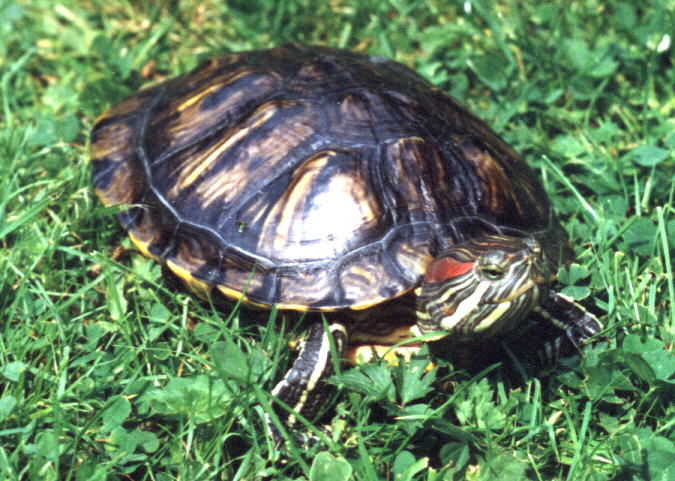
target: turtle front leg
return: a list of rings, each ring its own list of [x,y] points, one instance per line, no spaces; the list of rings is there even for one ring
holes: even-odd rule
[[[553,363],[568,352],[571,345],[576,351],[581,352],[581,347],[602,330],[603,326],[596,317],[573,299],[563,294],[551,290],[547,302],[540,306],[533,309],[533,315],[540,317],[538,324],[540,329],[535,329],[535,333],[550,329],[550,324],[564,332],[550,339],[544,339],[540,354],[548,363]]]
[[[333,338],[337,355],[341,359],[347,340],[347,332],[344,325],[336,323],[329,325],[330,335],[324,330],[322,323],[317,322],[310,326],[300,347],[300,351],[297,358],[282,380],[275,387],[271,393],[297,413],[308,419],[313,418],[327,398],[330,390],[328,385],[323,381],[333,373],[333,365],[330,353],[330,337]],[[288,413],[286,409],[276,406],[275,412],[283,424],[290,430],[294,430],[297,422],[295,415]],[[284,440],[280,432],[268,417],[267,421],[268,427],[275,442],[280,443]]]
[[[597,334],[602,330],[603,326],[596,317],[573,299],[563,294],[556,292],[551,292],[549,302],[547,306],[547,312],[552,313],[552,322],[560,328],[566,331],[571,342],[577,345],[586,341]]]

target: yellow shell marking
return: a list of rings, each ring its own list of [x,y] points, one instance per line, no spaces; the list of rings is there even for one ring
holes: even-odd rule
[[[129,231],[129,236],[132,242],[136,247],[143,255],[147,257],[155,260],[160,261],[159,259],[150,252],[148,248],[149,244],[145,242],[140,239],[135,235],[134,235],[133,231]]]
[[[266,251],[271,244],[273,252],[287,252],[288,242],[292,234],[292,229],[297,216],[301,215],[305,211],[304,204],[311,186],[317,177],[336,153],[328,151],[316,154],[304,163],[302,167],[296,170],[293,180],[286,191],[269,213],[261,230],[260,241],[258,248]],[[270,237],[274,241],[269,243]]]
[[[227,201],[231,200],[230,197],[236,194],[241,185],[251,174],[248,162],[236,162],[229,170],[226,175],[221,176],[216,176],[209,182],[202,183],[196,192],[203,198],[205,205],[222,196]],[[223,147],[218,149],[218,155],[226,150],[244,137],[249,135],[275,115],[276,109],[266,104],[257,110],[253,115],[250,122],[238,132],[234,134],[224,143]],[[228,182],[223,182],[223,179],[228,179]]]
[[[188,164],[182,170],[189,175],[179,177],[176,184],[171,191],[171,195],[175,196],[180,190],[193,184],[200,175],[201,175],[215,163],[226,150],[230,148],[236,143],[249,134],[249,129],[245,128],[238,131],[233,134],[220,143],[213,146],[210,151],[201,156],[197,156]]]
[[[197,94],[192,95],[186,100],[178,106],[176,108],[177,111],[182,112],[186,110],[192,106],[202,101],[205,97],[214,92],[223,88],[224,83],[219,81],[210,86],[206,88],[202,91]],[[232,79],[231,81],[236,79]]]
[[[212,81],[213,83],[205,87],[200,87],[204,90],[194,92],[165,106],[163,112],[154,119],[150,126],[150,130],[164,121],[169,121],[168,125],[162,127],[168,140],[168,145],[164,146],[164,152],[176,146],[188,144],[199,136],[201,132],[214,126],[220,122],[231,112],[236,112],[254,92],[261,94],[270,93],[275,89],[277,80],[268,75],[253,79],[249,90],[233,90],[227,97],[208,109],[202,111],[201,106],[208,96],[215,93],[241,78],[257,72],[244,70],[235,75],[220,77]]]
[[[233,301],[240,301],[250,307],[255,307],[263,309],[269,309],[271,305],[253,301],[247,297],[241,290],[222,285],[217,285],[216,288],[223,296]],[[310,309],[307,305],[278,303],[280,304],[275,304],[276,307],[283,310],[290,310],[302,312],[306,312]]]
[[[133,138],[133,133],[130,127],[127,123],[120,123],[109,126],[97,140],[92,147],[92,151],[94,155],[94,161],[106,158],[112,158],[118,162],[124,162],[131,148],[131,142]]]
[[[210,291],[210,284],[195,278],[190,271],[178,265],[171,260],[167,260],[166,263],[167,267],[189,287],[194,292],[202,297],[207,297]]]
[[[357,232],[368,229],[378,221],[379,206],[375,197],[370,195],[364,176],[351,152],[326,150],[315,153],[294,170],[291,178],[284,191],[275,201],[263,222],[258,247],[260,251],[271,257],[291,260],[302,259],[322,259],[335,258],[345,253],[350,241]],[[326,178],[327,167],[341,165]]]
[[[221,89],[225,86],[232,84],[242,78],[255,73],[253,70],[244,69],[233,75],[228,74],[212,80],[213,83],[197,94],[193,94],[174,109],[183,112],[184,111],[196,104],[201,102],[205,97],[212,93]],[[229,106],[238,94],[237,92],[234,92],[223,105]]]
[[[389,299],[389,297],[378,296],[371,298],[367,301],[360,303],[355,303],[349,306],[349,309],[354,310],[363,310],[368,309],[377,305]]]

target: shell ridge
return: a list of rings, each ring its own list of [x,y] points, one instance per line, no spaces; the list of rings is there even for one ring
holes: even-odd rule
[[[259,261],[263,261],[262,265],[266,265],[273,269],[319,268],[324,267],[333,262],[339,263],[352,257],[362,255],[369,250],[373,249],[373,246],[382,245],[391,241],[389,239],[398,235],[400,230],[410,227],[429,227],[439,232],[443,232],[440,226],[444,226],[448,223],[434,223],[423,221],[418,221],[396,225],[380,238],[369,243],[354,249],[343,255],[337,258],[332,258],[306,261],[282,262],[274,262],[265,257],[254,254],[248,250],[239,248],[235,245],[224,241],[225,245],[238,253]],[[195,227],[202,228],[200,225]]]
[[[146,178],[146,183],[154,197],[168,212],[172,214],[174,218],[179,219],[178,214],[166,199],[156,189],[153,182],[154,178],[146,150],[144,147],[147,129],[149,122],[148,122],[153,110],[159,103],[162,99],[167,89],[164,83],[158,90],[157,94],[152,98],[139,118],[138,127],[138,132],[134,140],[134,149]]]

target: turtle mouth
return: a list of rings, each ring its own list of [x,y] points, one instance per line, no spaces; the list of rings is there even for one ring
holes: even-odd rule
[[[510,303],[524,295],[529,291],[531,291],[540,286],[549,284],[547,280],[542,278],[541,280],[530,280],[526,282],[521,286],[517,289],[512,292],[507,296],[503,298],[497,300],[492,304],[497,304]]]

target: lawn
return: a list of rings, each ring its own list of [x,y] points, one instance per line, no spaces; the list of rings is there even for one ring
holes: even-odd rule
[[[267,0],[202,1],[0,0],[0,465],[0,480],[349,480],[593,480],[672,481],[675,477],[674,391],[675,287],[672,270],[675,241],[673,4],[665,0],[626,1],[452,0],[271,1]],[[561,288],[600,315],[606,339],[584,349],[584,357],[533,373],[518,370],[518,354],[480,372],[468,372],[440,359],[437,368],[424,374],[425,358],[389,367],[377,362],[345,371],[333,380],[338,387],[323,419],[332,425],[332,437],[307,449],[291,443],[277,450],[264,431],[264,414],[271,389],[294,357],[287,343],[301,333],[298,319],[280,312],[262,316],[197,299],[134,249],[114,218],[115,208],[104,208],[92,192],[88,155],[89,132],[97,115],[141,87],[190,70],[204,60],[234,51],[269,47],[287,41],[330,45],[390,57],[406,64],[468,106],[509,142],[539,173],[572,243],[577,262],[559,271]]]

